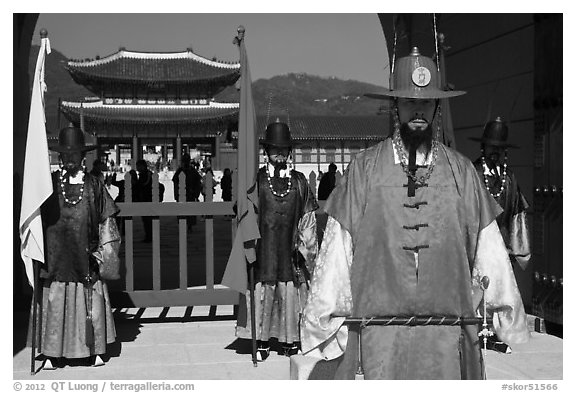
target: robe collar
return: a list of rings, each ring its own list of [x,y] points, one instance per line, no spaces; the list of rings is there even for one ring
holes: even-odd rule
[[[280,172],[280,177],[284,178],[289,177],[290,173],[289,172],[289,167],[285,168],[287,169],[281,169]],[[271,177],[275,176],[274,175],[274,171],[275,167],[270,163],[268,163],[268,172],[269,172]]]

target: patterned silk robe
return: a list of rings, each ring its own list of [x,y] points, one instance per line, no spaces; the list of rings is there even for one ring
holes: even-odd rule
[[[483,276],[490,277],[490,285],[485,294],[485,301],[494,314],[494,327],[501,338],[508,343],[525,342],[529,337],[524,310],[504,245],[495,220],[501,210],[485,189],[470,161],[450,148],[440,145],[434,170],[425,187],[418,187],[413,198],[407,196],[407,178],[393,149],[391,138],[357,155],[327,202],[325,209],[329,217],[321,249],[317,260],[302,324],[302,348],[305,355],[316,359],[337,360],[336,378],[352,379],[358,363],[358,332],[343,325],[345,317],[412,316],[438,316],[475,317],[482,298],[480,281]],[[366,379],[477,379],[482,377],[482,362],[476,326],[368,326],[362,330],[362,360]],[[418,169],[417,175],[422,175],[424,169]]]

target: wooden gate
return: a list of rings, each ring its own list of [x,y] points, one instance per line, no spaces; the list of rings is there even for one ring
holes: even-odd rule
[[[131,174],[125,173],[125,203],[118,203],[120,210],[119,216],[124,220],[123,254],[124,272],[121,283],[110,282],[111,301],[115,307],[159,307],[237,304],[239,299],[239,293],[216,284],[214,278],[214,217],[233,216],[233,202],[213,202],[213,178],[206,177],[205,191],[206,189],[205,202],[185,202],[185,173],[180,173],[179,178],[178,200],[184,202],[159,202],[159,177],[157,173],[152,174],[152,202],[132,202]],[[152,217],[152,240],[151,244],[152,262],[152,288],[139,289],[134,277],[140,267],[135,258],[134,217]],[[178,225],[177,240],[173,238],[169,244],[178,248],[177,264],[179,273],[179,284],[176,288],[162,289],[161,284],[161,266],[167,261],[161,257],[160,238],[160,221],[162,217],[175,217]],[[197,217],[200,225],[204,224],[205,238],[205,285],[190,287],[188,283],[189,272],[187,222],[189,217]],[[234,220],[230,220],[230,229],[233,240]],[[115,285],[120,288],[115,290]]]

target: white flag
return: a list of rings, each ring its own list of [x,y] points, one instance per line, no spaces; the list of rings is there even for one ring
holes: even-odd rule
[[[42,38],[34,75],[25,156],[21,208],[19,225],[21,244],[21,255],[24,262],[27,276],[31,286],[34,287],[33,268],[33,259],[44,263],[44,247],[42,221],[40,214],[40,208],[42,204],[53,192],[51,178],[45,119],[44,94],[46,90],[44,75],[45,56],[51,52],[49,38]]]

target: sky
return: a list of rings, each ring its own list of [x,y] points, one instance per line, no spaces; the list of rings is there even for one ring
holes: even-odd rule
[[[142,14],[122,13],[40,13],[33,38],[33,44],[39,44],[41,27],[47,29],[51,46],[69,58],[83,59],[106,56],[116,52],[121,47],[135,51],[166,52],[179,52],[191,47],[196,54],[209,58],[215,57],[227,61],[239,61],[238,48],[232,42],[240,24],[246,28],[245,39],[253,80],[291,73],[305,73],[326,77],[334,76],[346,80],[351,79],[383,86],[389,85],[388,57],[384,35],[376,13],[341,13],[335,14],[313,13],[244,13],[172,13],[168,14],[146,13]]]

